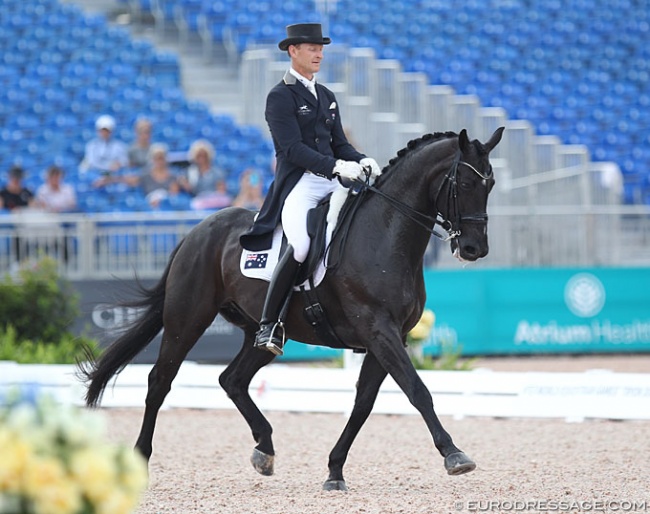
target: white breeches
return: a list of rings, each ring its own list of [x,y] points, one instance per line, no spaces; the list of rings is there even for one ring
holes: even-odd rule
[[[336,178],[330,180],[305,172],[301,178],[286,198],[282,211],[281,220],[288,242],[294,248],[294,259],[301,263],[305,261],[310,245],[310,241],[307,229],[307,215],[309,210],[317,205],[319,201],[330,193],[338,189],[345,189]]]

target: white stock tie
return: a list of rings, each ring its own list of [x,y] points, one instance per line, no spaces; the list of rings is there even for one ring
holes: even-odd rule
[[[316,99],[318,98],[317,95],[314,82],[305,82],[305,84],[307,88],[313,95]]]

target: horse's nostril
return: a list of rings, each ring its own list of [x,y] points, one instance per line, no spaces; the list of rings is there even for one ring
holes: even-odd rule
[[[478,255],[478,251],[475,247],[470,245],[467,245],[463,247],[463,252],[465,257],[475,257]]]

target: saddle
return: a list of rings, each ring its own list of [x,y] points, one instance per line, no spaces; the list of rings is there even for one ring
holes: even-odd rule
[[[321,303],[313,282],[314,273],[323,262],[329,271],[337,267],[343,254],[351,221],[354,213],[361,202],[360,194],[348,195],[338,215],[338,221],[332,234],[331,241],[337,234],[342,233],[341,241],[338,247],[338,254],[335,260],[329,253],[329,245],[327,239],[328,214],[330,207],[331,193],[309,211],[307,219],[307,227],[311,242],[307,258],[301,267],[297,281],[305,302],[303,314],[321,340],[329,346],[335,348],[351,349],[358,353],[365,353],[366,349],[351,347],[342,341],[337,335],[327,317],[326,312]],[[305,283],[311,284],[309,289],[305,287]]]
[[[344,201],[340,198],[332,199],[332,194],[327,196],[308,212],[307,227],[311,242],[307,257],[301,267],[297,279],[295,288],[301,291],[305,302],[304,313],[305,317],[324,344],[333,348],[351,348],[339,339],[332,328],[317,293],[316,288],[324,277],[327,270],[331,271],[338,266],[344,253],[349,229],[354,213],[362,201],[365,189],[355,194],[348,194]],[[288,243],[279,225],[274,233],[272,248],[261,252],[242,251],[240,263],[241,271],[246,277],[269,281],[280,256],[284,252]],[[331,243],[338,234],[342,234],[336,246],[336,256],[330,253]],[[330,233],[330,226],[334,226]]]

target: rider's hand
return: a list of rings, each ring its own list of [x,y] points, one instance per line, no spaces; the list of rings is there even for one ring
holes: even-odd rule
[[[370,177],[373,182],[377,177],[381,175],[382,171],[375,159],[367,157],[360,160],[359,164],[364,168],[368,168],[370,171]]]
[[[333,174],[349,180],[354,180],[362,178],[365,176],[361,164],[352,161],[348,161],[338,160],[333,170]]]

